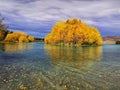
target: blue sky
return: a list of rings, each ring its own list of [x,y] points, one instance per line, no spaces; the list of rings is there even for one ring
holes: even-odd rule
[[[9,25],[9,30],[15,31],[17,30],[25,32],[36,37],[43,37],[48,34],[51,30],[52,27],[57,21],[62,20],[66,20],[70,18],[75,18],[75,17],[80,19],[84,22],[90,25],[98,28],[102,35],[102,36],[106,36],[113,35],[111,36],[119,35],[120,37],[120,0],[0,0],[0,12],[5,19],[4,22],[8,27]]]

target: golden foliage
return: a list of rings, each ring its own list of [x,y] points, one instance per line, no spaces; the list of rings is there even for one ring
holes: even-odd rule
[[[28,34],[21,32],[17,31],[9,34],[8,33],[5,39],[6,42],[29,42],[34,41],[33,38],[35,37],[31,36],[28,36]]]
[[[65,45],[77,45],[75,46],[84,45],[100,45],[102,44],[102,40],[101,36],[99,32],[96,28],[89,26],[86,24],[75,18],[74,19],[70,19],[66,21],[60,21],[55,24],[52,29],[51,33],[46,36],[45,39],[45,43],[50,44]]]
[[[7,34],[6,39],[5,37],[5,41],[13,42],[16,41],[13,34]]]
[[[32,42],[36,39],[32,36],[29,36],[28,39],[31,43]]]
[[[19,42],[29,42],[28,38],[26,36],[22,35],[19,37]]]

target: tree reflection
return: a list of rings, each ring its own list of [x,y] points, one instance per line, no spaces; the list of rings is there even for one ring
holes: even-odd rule
[[[0,49],[1,50],[4,52],[10,53],[15,52],[22,52],[26,50],[34,48],[33,47],[33,43],[5,43],[0,45],[1,46]]]
[[[53,63],[56,64],[61,64],[61,63],[68,66],[73,66],[78,68],[89,67],[96,64],[101,59],[102,53],[102,46],[92,47],[71,47],[61,46],[57,46],[45,45],[45,49],[48,54],[49,54],[51,58]]]
[[[4,52],[5,51],[4,48],[4,43],[0,43],[0,52]]]

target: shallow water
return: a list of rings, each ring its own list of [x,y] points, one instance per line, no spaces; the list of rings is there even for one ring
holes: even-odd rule
[[[56,46],[44,45],[44,43],[17,43],[15,44],[0,44],[0,90],[120,90],[120,45],[106,45],[95,47],[76,47]]]

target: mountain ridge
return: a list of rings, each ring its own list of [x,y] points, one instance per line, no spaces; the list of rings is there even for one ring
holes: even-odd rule
[[[116,44],[117,41],[120,41],[120,36],[105,36],[107,37],[103,37],[103,44]]]

